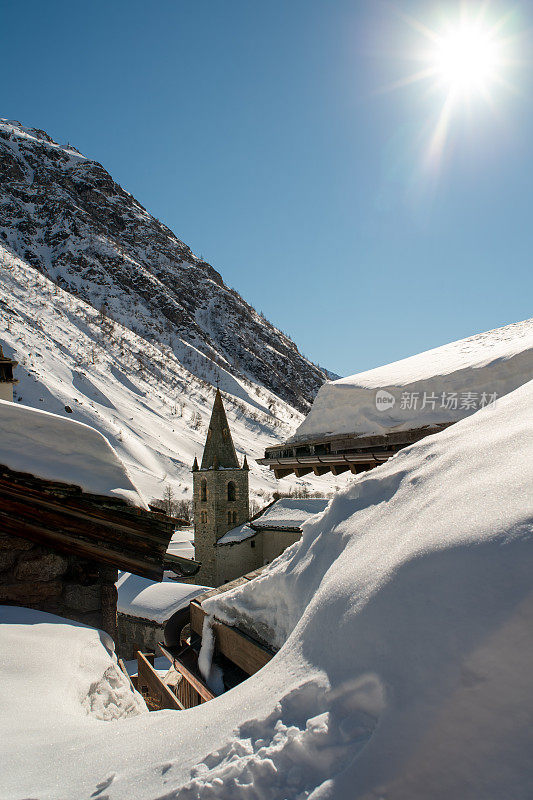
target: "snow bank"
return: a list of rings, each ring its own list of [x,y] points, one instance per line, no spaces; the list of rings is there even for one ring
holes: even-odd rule
[[[2,737],[4,798],[38,797],[42,800],[69,800],[104,796],[112,800],[373,800],[529,800],[533,795],[531,736],[533,721],[533,615],[532,382],[469,418],[406,449],[379,468],[355,478],[349,489],[333,499],[321,517],[304,524],[303,537],[246,587],[203,602],[206,609],[230,620],[242,615],[281,649],[265,668],[233,690],[188,712],[159,712],[86,727],[83,737],[66,716],[54,728],[24,714],[19,725],[20,704],[12,712],[8,737]],[[37,677],[28,648],[0,686],[14,695],[27,679],[38,693],[44,673],[51,682],[54,664],[45,660]]]
[[[361,435],[377,434],[455,421],[470,415],[498,397],[502,397],[533,377],[533,318],[451,343],[384,366],[325,384],[320,389],[309,413],[290,441],[352,432]]]
[[[128,475],[125,467],[105,437],[87,425],[46,412],[0,400],[0,463],[15,471],[26,472],[41,478],[78,485],[86,491],[95,494],[119,497],[136,506],[147,507]]]
[[[0,644],[1,662],[0,703],[0,737],[2,756],[0,791],[2,798],[28,796],[18,788],[17,772],[25,770],[27,755],[23,756],[21,742],[31,743],[31,759],[38,764],[39,775],[37,796],[62,795],[61,786],[57,781],[54,759],[38,758],[48,738],[67,746],[67,737],[61,733],[64,727],[74,739],[83,739],[85,731],[95,731],[96,735],[105,727],[102,723],[137,716],[148,711],[141,696],[132,690],[128,680],[118,666],[112,639],[105,633],[54,615],[25,608],[0,606]]]
[[[142,577],[125,572],[119,572],[119,578],[117,583],[118,597],[117,607],[119,612],[159,623],[164,623],[176,612],[187,607],[193,598],[207,591],[207,587],[197,585],[180,583],[165,577],[162,582],[154,582]]]

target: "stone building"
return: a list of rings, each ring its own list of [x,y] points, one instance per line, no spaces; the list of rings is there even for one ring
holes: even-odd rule
[[[13,390],[14,384],[18,383],[18,380],[13,377],[13,369],[17,366],[17,362],[5,356],[1,344],[0,347],[0,400],[13,402]]]
[[[19,605],[51,613],[103,629],[115,639],[117,611],[117,570],[127,571],[160,582],[166,570],[181,578],[192,577],[199,567],[195,562],[167,552],[175,522],[166,515],[149,511],[128,475],[125,467],[104,437],[92,428],[59,416],[11,402],[0,402],[0,605]],[[2,359],[4,384],[13,385],[11,359]]]
[[[296,498],[288,497],[274,502],[248,522],[229,531],[218,540],[216,548],[218,569],[222,584],[252,572],[274,560],[290,546],[301,538],[304,523],[324,511],[329,501],[327,498]]]
[[[246,522],[249,518],[249,469],[245,456],[242,467],[238,460],[219,389],[217,389],[203,455],[200,468],[195,457],[193,468],[193,486],[195,542],[195,560],[201,562],[202,566],[197,577],[198,582],[207,586],[217,586],[224,581],[217,564],[217,542],[227,531]]]
[[[251,520],[249,516],[249,472],[246,455],[241,468],[233,443],[220,391],[217,390],[200,468],[195,457],[193,466],[194,534],[195,559],[202,565],[195,581],[206,586],[217,587],[255,570],[270,562],[301,537],[303,522],[326,508],[328,500],[321,498],[284,498],[269,506]]]

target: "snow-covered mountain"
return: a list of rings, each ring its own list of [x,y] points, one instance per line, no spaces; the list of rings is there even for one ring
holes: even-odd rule
[[[297,426],[327,374],[300,355],[295,344],[244,301],[210,265],[195,256],[189,248],[116,183],[101,165],[84,157],[73,146],[56,144],[46,133],[3,120],[0,127],[0,338],[19,362],[17,396],[23,403],[73,417],[96,427],[110,439],[148,500],[161,496],[167,484],[173,487],[179,500],[190,484],[189,467],[203,445],[217,378],[223,391],[236,446],[252,463],[251,488],[269,495],[278,485],[270,474],[252,462],[269,445],[286,438]],[[313,489],[330,488],[327,483],[313,481]]]
[[[13,252],[62,287],[99,309],[104,305],[117,321],[135,329],[148,340],[167,340],[185,366],[200,377],[211,380],[217,368],[261,384],[304,413],[325,378],[325,373],[302,356],[294,343],[247,304],[235,290],[228,288],[214,268],[193,254],[189,248],[116,183],[101,165],[82,156],[74,147],[57,145],[45,132],[23,127],[18,123],[0,122],[0,236]]]

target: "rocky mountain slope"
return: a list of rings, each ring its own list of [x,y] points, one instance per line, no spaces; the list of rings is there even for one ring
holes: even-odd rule
[[[201,456],[214,395],[213,385],[219,380],[239,456],[247,452],[251,468],[251,488],[259,504],[267,501],[275,489],[288,490],[296,484],[318,491],[329,491],[333,484],[325,479],[276,482],[270,472],[254,463],[268,445],[287,438],[302,420],[302,414],[324,377],[321,371],[302,357],[294,344],[253,310],[235,291],[228,289],[213,268],[196,258],[170,231],[153,218],[97,164],[84,158],[72,148],[57,145],[43,132],[25,129],[17,123],[0,123],[0,339],[7,353],[18,360],[16,399],[25,404],[74,418],[100,429],[117,450],[146,499],[161,497],[170,486],[177,500],[190,497],[190,466],[195,455]]]
[[[326,374],[300,354],[295,344],[225,285],[218,271],[197,256],[164,225],[152,216],[131,195],[120,187],[99,163],[87,159],[72,146],[56,144],[44,131],[25,128],[18,122],[0,121],[0,237],[8,249],[72,294],[105,311],[115,319],[150,340],[166,340],[184,365],[196,375],[211,380],[219,367],[238,379],[244,377],[262,385],[302,412],[306,412]]]

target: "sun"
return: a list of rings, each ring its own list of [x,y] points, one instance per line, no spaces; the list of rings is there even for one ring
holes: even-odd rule
[[[398,80],[388,88],[393,89],[421,84],[427,91],[420,97],[431,100],[431,115],[437,114],[429,138],[426,163],[430,166],[441,162],[453,118],[465,110],[469,121],[473,122],[479,105],[484,102],[494,113],[497,108],[498,94],[501,89],[516,91],[508,78],[517,61],[517,32],[512,30],[515,26],[511,12],[497,16],[491,13],[490,0],[465,0],[455,5],[456,15],[445,11],[439,23],[432,26],[398,11],[400,16],[419,37],[418,46],[411,37],[409,49],[405,53],[405,58],[417,64],[415,71]],[[432,101],[436,97],[441,99],[437,108]]]
[[[430,58],[436,80],[448,90],[457,95],[470,95],[477,91],[486,92],[498,78],[498,71],[501,66],[501,45],[494,31],[475,22],[466,20],[455,28],[448,31],[443,35],[437,35],[433,52]]]

